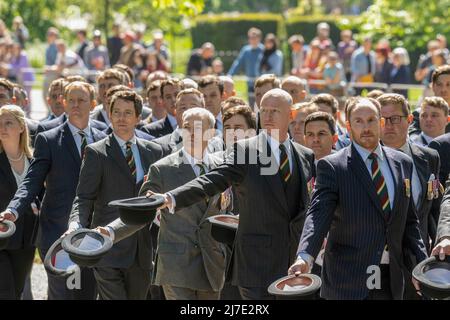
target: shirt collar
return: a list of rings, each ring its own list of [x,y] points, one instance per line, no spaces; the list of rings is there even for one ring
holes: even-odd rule
[[[124,146],[127,142],[128,141],[123,140],[114,133],[113,134],[114,136],[117,141],[118,142],[120,147],[123,148]],[[133,136],[129,141],[133,144],[131,145],[135,145],[137,142],[136,137],[134,134]]]
[[[409,146],[408,142],[404,142],[406,143],[400,147],[399,150],[403,152],[408,154],[409,152]]]
[[[384,160],[384,156],[380,145],[379,143],[374,151],[370,151],[359,145],[355,142],[353,142],[353,144],[355,147],[359,154],[362,158],[364,162],[367,160],[371,153],[375,153],[380,161],[382,161]]]
[[[87,137],[91,137],[91,132],[90,125],[88,122],[88,126],[82,130],[81,130],[70,123],[70,121],[67,121],[69,128],[71,132],[74,137],[77,135],[79,131],[83,131]]]
[[[175,117],[172,115],[168,113],[167,115],[169,122],[171,125],[173,129],[177,128],[178,124],[177,126],[177,121]]]
[[[184,147],[181,150],[183,154],[183,155],[188,161],[191,165],[193,167],[198,164],[202,164],[208,167],[209,163],[209,158],[207,150],[205,148],[202,161],[199,160],[195,158],[190,154],[187,151]]]
[[[275,139],[274,139],[269,135],[268,135],[266,131],[263,131],[263,134],[266,138],[269,143],[270,146],[272,151],[279,150],[280,144],[280,142]],[[287,148],[285,149],[290,150],[290,145],[289,140],[290,142],[290,137],[288,133],[287,139],[283,142],[281,143]]]
[[[428,144],[433,140],[435,139],[427,135],[422,132],[421,134],[423,138],[424,138],[427,143]]]

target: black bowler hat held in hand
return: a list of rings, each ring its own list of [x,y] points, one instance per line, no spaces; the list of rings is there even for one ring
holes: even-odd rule
[[[450,299],[450,256],[448,256],[442,261],[438,258],[433,256],[418,264],[414,269],[412,275],[419,283],[421,293],[427,297],[433,299]]]
[[[51,246],[46,255],[44,259],[44,266],[48,272],[54,275],[63,277],[68,276],[74,273],[76,269],[77,265],[71,260],[69,255],[62,247],[62,242],[63,238],[60,238]]]
[[[91,267],[98,263],[101,259],[111,248],[113,244],[111,238],[94,230],[86,229],[79,229],[64,237],[62,244],[62,248],[68,253],[71,260],[80,266]]]
[[[135,225],[140,225],[150,223],[155,219],[157,209],[164,204],[165,200],[164,196],[160,195],[153,195],[149,197],[144,196],[132,198],[113,201],[108,204],[110,207],[114,207],[119,209],[120,217],[124,224]]]
[[[221,214],[223,215],[216,215],[208,218],[208,220],[211,224],[211,235],[216,241],[230,245],[234,243],[235,236],[238,228],[239,222],[239,216],[229,215]]]
[[[4,231],[0,231],[0,250],[2,250],[6,248],[8,244],[9,240],[10,237],[14,234],[16,230],[16,226],[14,222],[8,220],[4,220],[0,223],[1,227],[0,230],[7,229]]]
[[[320,278],[316,275],[312,274],[301,274],[297,276],[293,275],[286,276],[277,280],[271,284],[268,288],[269,294],[276,296],[277,299],[284,300],[296,299],[300,300],[313,299],[316,293],[320,288],[322,283]]]

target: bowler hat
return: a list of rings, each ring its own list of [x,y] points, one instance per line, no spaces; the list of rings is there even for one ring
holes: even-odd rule
[[[419,282],[420,290],[426,297],[434,299],[450,299],[450,256],[446,256],[444,260],[439,260],[435,255],[418,264],[413,270],[412,274],[415,279]]]
[[[5,231],[0,231],[0,250],[2,250],[6,248],[8,244],[9,240],[10,237],[14,234],[16,230],[16,226],[14,222],[7,220],[3,220],[0,224],[1,224],[3,228],[5,227],[8,229]]]
[[[50,248],[47,252],[44,261],[44,266],[47,271],[54,275],[61,276],[67,276],[75,272],[76,268],[76,264],[71,260],[67,252],[62,248],[62,244],[63,238],[59,238]]]
[[[268,287],[268,292],[272,295],[276,296],[277,299],[284,300],[305,300],[314,299],[316,292],[321,288],[321,279],[317,275],[311,274],[301,274],[297,276],[293,275],[286,276],[275,281]]]
[[[211,224],[211,234],[214,239],[219,242],[231,245],[234,243],[236,233],[239,223],[239,216],[229,215],[224,214],[220,215],[210,216],[208,219]]]
[[[65,236],[62,242],[62,248],[68,253],[71,260],[79,265],[88,267],[93,266],[98,263],[101,259],[111,248],[113,244],[111,238],[97,231],[88,229],[81,228]]]
[[[164,204],[165,198],[161,195],[153,195],[149,197],[144,196],[132,198],[113,201],[109,203],[109,206],[118,208],[121,220],[126,224],[133,225],[140,225],[150,223],[153,221],[156,215],[156,212],[159,207]]]

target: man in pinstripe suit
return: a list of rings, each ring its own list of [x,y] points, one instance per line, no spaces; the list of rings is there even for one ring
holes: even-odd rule
[[[157,144],[135,137],[135,126],[139,123],[142,110],[142,99],[135,93],[131,91],[120,91],[113,96],[110,106],[109,114],[114,132],[106,138],[85,148],[83,164],[81,169],[79,182],[69,221],[69,229],[76,229],[80,227],[90,228],[105,225],[113,221],[119,217],[118,209],[107,206],[110,201],[137,196],[145,175],[151,165],[162,157],[162,150]],[[144,228],[133,235],[115,244],[108,254],[94,267],[94,274],[101,300],[110,300],[145,299],[150,286],[152,262],[152,244],[149,228]]]
[[[412,201],[411,192],[412,160],[401,152],[379,145],[380,129],[384,124],[379,103],[372,99],[358,98],[348,105],[347,112],[347,126],[352,138],[353,144],[339,152],[319,160],[317,167],[317,175],[315,189],[307,215],[298,250],[298,258],[288,271],[290,274],[308,272],[321,247],[324,237],[328,234],[322,273],[323,284],[321,290],[321,296],[326,299],[402,299],[404,290],[403,259],[402,251],[404,246],[411,250],[418,263],[426,258],[426,250],[419,231],[419,224]]]

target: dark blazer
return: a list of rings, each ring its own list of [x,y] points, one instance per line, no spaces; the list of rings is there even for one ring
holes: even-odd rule
[[[450,237],[450,180],[448,180],[446,184],[446,189],[441,206],[439,221],[437,229],[436,243],[441,239],[444,237]]]
[[[395,185],[395,195],[393,208],[387,223],[372,179],[360,155],[353,145],[318,161],[315,187],[303,230],[298,252],[305,252],[314,258],[318,255],[325,237],[328,234],[323,263],[321,296],[327,299],[365,299],[369,293],[366,283],[368,276],[367,267],[380,264],[382,253],[386,243],[389,249],[391,290],[394,299],[402,299],[404,290],[404,276],[403,247],[409,248],[419,262],[426,258],[426,250],[420,235],[418,219],[413,204],[411,196],[407,196],[404,179],[412,179],[412,160],[401,152],[386,147],[382,147],[390,167]]]
[[[34,245],[34,240],[37,230],[37,223],[38,217],[34,214],[31,205],[24,209],[24,214],[19,216],[15,223],[16,227],[16,231],[13,236],[9,240],[6,250],[11,250],[29,248]],[[5,152],[0,152],[0,211],[5,210],[17,190],[17,184]]]
[[[44,122],[41,122],[38,126],[36,135],[37,134],[47,131],[51,129],[55,128],[61,125],[67,121],[67,116],[64,114],[52,120]],[[96,120],[92,120],[91,122],[90,120],[90,125],[94,128],[100,131],[107,129],[107,128],[106,124]]]
[[[430,143],[428,147],[436,150],[439,154],[441,166],[440,167],[439,179],[442,184],[446,182],[449,176],[450,170],[450,133],[448,133],[436,138]]]
[[[86,148],[86,152],[80,174],[76,197],[74,201],[69,223],[73,221],[77,222],[84,227],[93,228],[106,225],[120,217],[118,209],[109,207],[108,203],[114,200],[137,197],[143,180],[137,184],[132,176],[124,155],[116,139],[111,135],[105,139],[90,145]],[[139,264],[142,268],[151,269],[152,253],[152,245],[148,226],[133,235],[115,244],[105,257],[95,267],[128,268],[135,262],[137,252]],[[161,148],[153,143],[137,138],[137,144],[143,169],[146,174],[151,165],[162,157]]]
[[[170,191],[175,199],[177,209],[187,207],[207,197],[211,197],[232,186],[238,197],[240,217],[240,222],[236,237],[234,249],[233,284],[243,287],[253,287],[266,288],[272,282],[285,275],[287,270],[296,257],[296,249],[305,217],[305,213],[309,203],[307,184],[315,173],[313,151],[291,141],[293,156],[293,170],[288,190],[284,191],[281,179],[278,173],[278,165],[273,157],[267,139],[263,133],[255,137],[237,142],[225,163],[208,173],[182,186]]]
[[[71,132],[67,122],[62,125],[38,135],[36,139],[34,159],[24,180],[18,189],[12,201],[9,203],[8,208],[14,208],[21,216],[26,213],[31,203],[43,188],[45,183],[46,190],[42,203],[39,222],[40,230],[38,240],[38,244],[39,248],[46,250],[67,230],[67,223],[74,198],[80,170],[81,163],[81,159]],[[102,140],[106,135],[94,128],[91,128],[94,141]]]
[[[410,153],[406,153],[412,157],[421,184],[422,192],[417,210],[417,214],[420,224],[421,235],[428,252],[430,251],[429,239],[434,240],[436,236],[436,231],[439,214],[440,198],[429,200],[427,197],[427,184],[432,173],[438,180],[439,176],[440,162],[439,155],[436,151],[429,148],[417,145],[413,143],[409,143],[410,149]]]
[[[174,131],[171,125],[168,117],[166,116],[165,118],[151,123],[142,127],[141,130],[157,138],[160,137],[164,136],[173,132]]]
[[[144,140],[151,141],[155,139],[155,137],[146,133],[145,132],[138,129],[135,129],[135,133],[136,137]],[[106,130],[102,131],[107,135],[109,135],[113,133],[113,129],[110,125]]]

